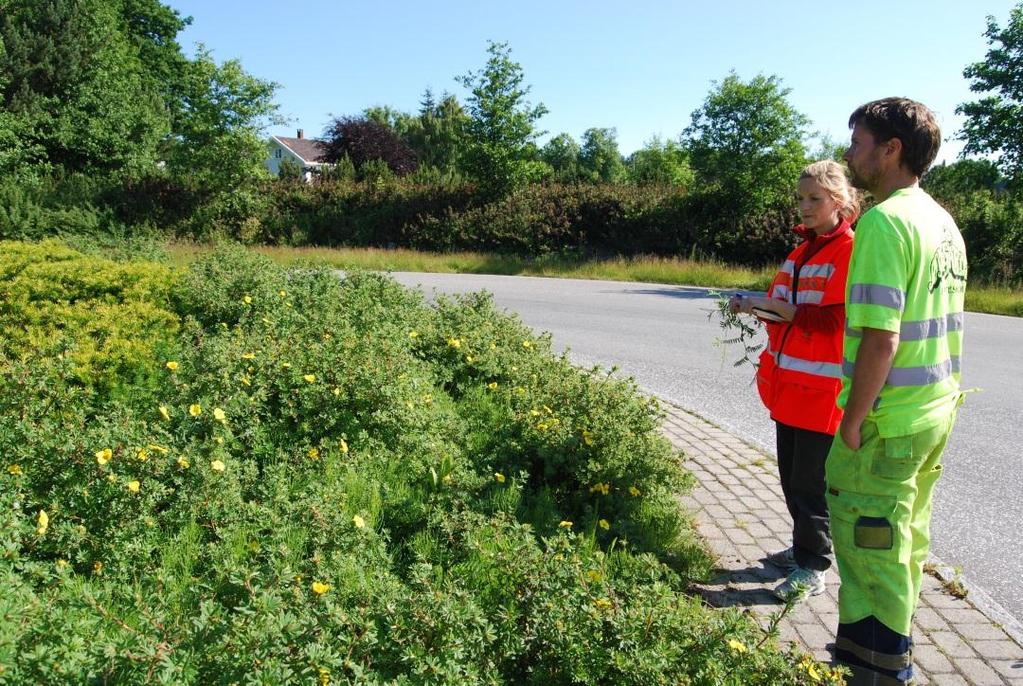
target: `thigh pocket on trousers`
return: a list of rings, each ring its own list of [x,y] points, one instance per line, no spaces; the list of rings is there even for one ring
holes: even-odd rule
[[[914,436],[907,436],[882,439],[882,448],[876,451],[872,457],[870,469],[871,474],[886,479],[898,481],[906,481],[914,477],[927,455],[924,451],[914,450]]]
[[[897,526],[894,517],[897,505],[896,496],[864,494],[829,486],[828,493],[828,503],[830,511],[832,535],[837,539],[844,539],[845,545],[864,550],[873,550],[898,555],[899,541]]]

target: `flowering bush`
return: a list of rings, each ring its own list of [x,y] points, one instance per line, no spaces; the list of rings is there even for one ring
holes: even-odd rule
[[[9,254],[69,266],[45,299],[90,297],[141,314],[158,307],[169,322],[133,360],[146,368],[130,391],[83,374],[74,355],[0,354],[0,584],[0,683],[360,683],[489,684],[824,683],[832,673],[778,649],[741,613],[709,611],[681,591],[710,564],[674,496],[689,483],[669,445],[655,432],[659,413],[631,384],[599,370],[577,371],[515,319],[497,313],[485,295],[427,304],[423,296],[373,274],[286,273],[245,252],[220,252],[182,276],[141,262],[124,267],[90,257],[92,274],[117,275],[117,286],[87,287],[78,255],[53,245],[12,247],[1,267],[4,323],[12,326],[27,267],[15,268]],[[68,351],[88,343],[89,328],[68,327]]]

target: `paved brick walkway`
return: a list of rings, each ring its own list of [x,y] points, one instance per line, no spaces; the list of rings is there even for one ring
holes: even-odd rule
[[[744,606],[766,615],[781,608],[769,591],[781,581],[777,571],[760,560],[767,554],[791,545],[790,519],[781,494],[775,459],[698,417],[664,403],[668,413],[663,430],[670,440],[687,454],[687,466],[699,482],[693,493],[684,499],[696,516],[699,529],[719,558],[717,576],[700,589],[707,601],[716,606]],[[1023,647],[1015,630],[1008,631],[992,617],[998,609],[955,598],[944,590],[939,580],[925,574],[920,602],[914,621],[914,656],[918,683],[941,685],[966,684],[1023,686]],[[837,623],[837,572],[829,571],[826,593],[803,602],[779,624],[782,642],[797,641],[819,660],[828,662]]]

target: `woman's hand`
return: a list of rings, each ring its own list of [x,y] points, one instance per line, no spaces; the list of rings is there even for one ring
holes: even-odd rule
[[[752,300],[753,299],[739,295],[733,295],[729,301],[729,311],[733,314],[741,313],[746,314],[751,314]]]

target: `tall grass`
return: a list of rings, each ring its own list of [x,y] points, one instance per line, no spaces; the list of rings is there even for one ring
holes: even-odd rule
[[[755,269],[729,265],[719,261],[651,256],[601,259],[582,259],[560,256],[549,256],[529,259],[513,256],[469,252],[433,253],[402,249],[289,247],[265,246],[256,249],[283,266],[333,267],[340,269],[360,269],[377,271],[517,275],[594,279],[759,290],[766,290],[775,271],[774,267]],[[175,265],[184,266],[212,248],[192,243],[173,243],[167,247]]]

